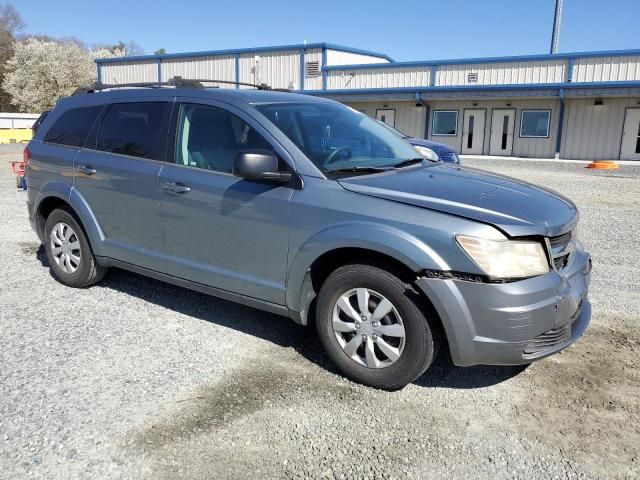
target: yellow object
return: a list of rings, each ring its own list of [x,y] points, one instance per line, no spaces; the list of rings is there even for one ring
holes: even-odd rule
[[[601,169],[608,170],[617,169],[620,167],[619,166],[616,162],[612,161],[605,161],[602,160],[598,161],[594,161],[589,164],[588,164],[586,168],[593,169]]]
[[[0,144],[18,143],[30,141],[32,137],[32,132],[30,128],[26,128],[24,129],[0,129]]]

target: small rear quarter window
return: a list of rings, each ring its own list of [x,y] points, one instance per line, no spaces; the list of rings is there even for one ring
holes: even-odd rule
[[[68,110],[62,114],[48,130],[44,138],[44,142],[79,147],[83,147],[91,129],[102,109],[102,106],[93,106]]]

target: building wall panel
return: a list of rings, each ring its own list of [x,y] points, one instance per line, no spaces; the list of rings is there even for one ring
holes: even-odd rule
[[[375,119],[377,109],[396,109],[395,120],[395,128],[410,136],[423,138],[424,134],[425,108],[421,106],[416,108],[415,102],[348,102],[347,104],[353,108],[361,111]]]
[[[560,83],[566,80],[567,60],[555,60],[553,61],[533,61],[475,64],[455,64],[438,66],[436,85],[441,86],[482,85],[515,84]],[[477,73],[477,81],[469,82],[469,73]]]
[[[320,70],[319,76],[315,77],[305,77],[304,82],[304,86],[305,90],[318,90],[322,89],[322,71]],[[318,62],[321,69],[322,63],[322,49],[310,49],[305,51],[305,62]]]
[[[346,70],[333,70],[329,71],[327,81],[327,89],[333,89],[376,88],[390,88],[420,86],[429,86],[431,79],[431,67],[406,67],[402,68],[390,68]]]
[[[337,50],[327,49],[327,66],[338,65],[352,65],[357,64],[380,63],[389,63],[387,59],[379,57],[350,52],[346,52]]]
[[[103,83],[111,84],[115,84],[145,82],[152,82],[158,80],[157,62],[154,60],[146,60],[148,61],[129,62],[107,63],[103,64],[101,74],[101,79]]]
[[[290,50],[292,51],[262,52],[258,54],[244,54],[240,56],[240,81],[250,83],[266,83],[275,88],[288,88],[292,85],[294,89],[298,89],[300,85],[300,50]]]
[[[579,58],[575,60],[572,73],[572,82],[578,82],[619,81],[627,81],[640,80],[640,56],[617,56],[615,57],[609,57]]]
[[[563,139],[561,147],[561,157],[569,159],[600,160],[619,159],[626,108],[637,107],[637,100],[633,98],[604,98],[601,106],[594,105],[594,99],[575,99],[571,98],[566,100],[565,117],[563,128]]]
[[[213,56],[209,57],[190,57],[182,59],[168,59],[162,61],[162,79],[165,81],[176,76],[181,76],[187,79],[213,79],[231,81],[235,81],[235,56]],[[235,88],[234,85],[217,84],[221,88]],[[208,86],[216,84],[205,84]]]
[[[465,109],[485,109],[485,125],[483,154],[488,154],[490,146],[491,122],[493,109],[499,109],[512,108],[516,110],[514,130],[513,149],[512,156],[535,158],[552,158],[555,153],[556,138],[558,121],[558,111],[559,101],[552,99],[535,99],[520,100],[464,101],[429,101],[430,108],[429,123],[429,139],[437,142],[444,143],[455,149],[457,153],[461,153],[462,139],[462,123]],[[521,111],[530,109],[551,109],[550,126],[550,134],[548,138],[520,138],[520,131]],[[456,136],[432,136],[433,112],[436,110],[458,110],[458,127]]]

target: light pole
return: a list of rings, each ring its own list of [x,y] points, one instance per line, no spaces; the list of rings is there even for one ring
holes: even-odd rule
[[[556,0],[555,12],[550,51],[551,55],[557,53],[559,41],[561,24],[562,13],[563,5],[563,0]]]

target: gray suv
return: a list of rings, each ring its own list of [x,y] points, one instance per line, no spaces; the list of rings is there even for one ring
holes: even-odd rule
[[[69,287],[86,287],[101,280],[109,267],[118,267],[288,317],[303,325],[313,324],[329,357],[350,379],[383,389],[399,389],[424,374],[445,342],[455,366],[525,364],[562,350],[583,334],[592,315],[587,296],[591,267],[590,257],[576,237],[578,214],[575,204],[558,194],[517,180],[423,158],[407,142],[363,114],[334,101],[267,89],[205,88],[194,82],[177,87],[88,89],[61,100],[45,119],[25,151],[29,218],[44,246],[53,277]]]

